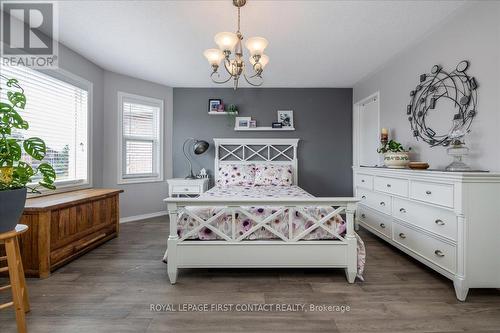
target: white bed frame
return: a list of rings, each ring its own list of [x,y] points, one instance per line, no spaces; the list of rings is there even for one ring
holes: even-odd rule
[[[282,198],[260,199],[238,198],[168,198],[164,200],[167,204],[170,222],[170,233],[167,244],[168,248],[166,255],[169,279],[172,284],[176,284],[178,268],[183,268],[276,267],[317,267],[344,268],[349,283],[354,283],[357,271],[357,242],[354,232],[354,216],[357,200],[353,197],[324,197],[320,198]],[[214,172],[217,178],[219,166],[223,164],[284,164],[292,166],[294,185],[298,182],[298,169],[297,148],[299,139],[215,139],[215,165]],[[298,235],[292,235],[291,225],[287,235],[280,233],[269,225],[278,215],[283,214],[287,208],[290,217],[297,211],[307,216],[314,224]],[[177,219],[182,212],[199,221],[200,225],[182,237],[177,236]],[[346,233],[344,238],[326,227],[322,224],[338,213],[346,213]],[[215,216],[205,219],[186,209],[186,206],[213,206],[224,207]],[[232,235],[226,235],[211,224],[222,214],[232,214]],[[236,233],[235,213],[244,214],[256,223],[252,228],[242,235]],[[304,240],[304,237],[317,228],[322,228],[339,239],[337,240]],[[333,211],[319,220],[310,216],[303,209],[308,206],[321,207],[335,207]],[[243,207],[266,206],[280,207],[275,213],[262,217],[256,217]],[[263,227],[277,236],[275,240],[245,240],[246,236]],[[206,227],[222,238],[221,240],[192,240],[186,239]]]

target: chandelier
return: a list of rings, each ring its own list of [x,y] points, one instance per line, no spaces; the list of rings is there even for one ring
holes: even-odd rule
[[[247,76],[242,44],[243,36],[240,31],[240,8],[246,4],[246,0],[233,0],[233,5],[237,7],[238,13],[237,33],[227,32],[221,32],[215,35],[214,39],[219,48],[207,49],[203,53],[212,67],[212,72],[210,76],[213,82],[219,84],[223,84],[233,79],[235,91],[238,87],[239,80],[242,75],[249,84],[253,86],[261,86],[263,82],[262,74],[265,67],[269,61],[269,57],[263,53],[269,42],[264,37],[252,37],[247,40],[245,45],[250,54],[249,61],[252,67],[253,72]],[[220,79],[219,69],[221,61],[223,61],[223,66],[228,75],[227,79]]]

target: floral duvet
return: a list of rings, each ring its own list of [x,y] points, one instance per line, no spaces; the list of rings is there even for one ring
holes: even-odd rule
[[[244,198],[253,199],[276,198],[309,198],[313,196],[297,186],[241,186],[235,185],[225,187],[217,186],[202,194],[200,198]],[[236,229],[236,237],[243,235],[257,223],[249,216],[254,216],[259,219],[263,219],[277,212],[278,207],[242,207],[243,212],[235,213]],[[179,214],[177,234],[181,238],[201,224],[186,212],[188,211],[203,219],[207,219],[221,211],[221,207],[187,207],[185,211]],[[292,215],[292,235],[296,236],[314,224],[308,216],[320,220],[334,209],[327,207],[303,207],[304,213],[295,210]],[[284,213],[278,214],[268,225],[281,234],[288,236],[289,230],[289,213],[286,208]],[[232,217],[229,213],[220,215],[212,225],[226,235],[232,236]],[[345,232],[346,226],[343,218],[339,215],[335,215],[323,224],[326,228],[342,236]],[[277,235],[262,227],[243,238],[247,240],[277,239]],[[302,239],[307,240],[319,240],[336,239],[336,237],[322,228],[318,227]],[[222,238],[208,228],[203,228],[186,239],[211,240]],[[358,277],[360,277],[364,269],[365,257],[365,249],[364,244],[360,237],[356,234],[358,242]]]

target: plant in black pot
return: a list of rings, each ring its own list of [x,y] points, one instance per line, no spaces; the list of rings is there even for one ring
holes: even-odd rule
[[[13,230],[18,222],[24,208],[27,193],[40,193],[39,188],[55,189],[54,182],[56,178],[56,173],[51,165],[43,161],[47,151],[45,142],[37,137],[24,138],[23,132],[29,129],[29,123],[23,119],[19,112],[20,109],[24,109],[26,105],[26,98],[23,88],[19,85],[18,80],[0,75],[1,80],[0,93],[0,233]]]

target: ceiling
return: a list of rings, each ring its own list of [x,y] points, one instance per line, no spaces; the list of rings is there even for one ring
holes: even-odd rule
[[[242,10],[242,32],[246,37],[262,36],[270,40],[266,53],[271,57],[264,73],[265,80],[264,87],[352,87],[355,83],[380,67],[397,54],[418,41],[435,29],[449,16],[464,5],[465,1],[290,1],[250,0]],[[59,9],[59,36],[61,42],[107,70],[174,87],[207,87],[218,86],[209,80],[210,66],[202,54],[205,49],[215,47],[213,37],[219,31],[236,31],[236,9],[230,0],[174,1],[61,1]]]

